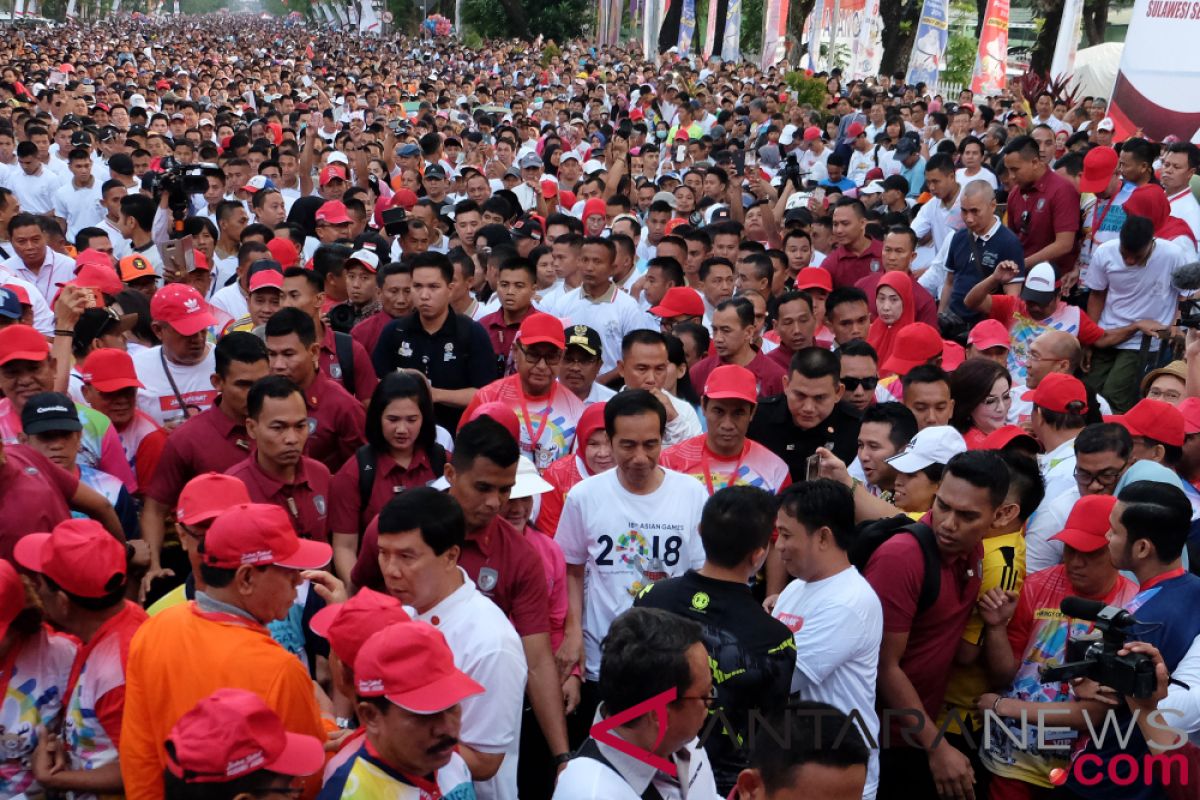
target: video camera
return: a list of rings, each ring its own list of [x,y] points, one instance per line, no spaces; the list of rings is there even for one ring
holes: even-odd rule
[[[168,207],[177,221],[184,219],[188,215],[190,195],[205,194],[208,188],[207,175],[220,173],[219,165],[205,162],[194,164],[182,164],[169,155],[161,160],[161,172],[153,173],[153,180],[146,188],[151,191],[156,201],[165,193],[168,199]]]
[[[1120,695],[1147,699],[1154,694],[1156,687],[1155,665],[1152,658],[1142,653],[1118,654],[1127,641],[1128,629],[1139,623],[1128,611],[1099,602],[1077,597],[1067,597],[1062,601],[1061,610],[1063,614],[1077,619],[1094,621],[1096,631],[1067,643],[1067,662],[1059,666],[1043,668],[1040,673],[1041,683],[1055,683],[1081,677],[1088,678],[1113,689]]]
[[[785,157],[783,164],[778,173],[778,177],[780,181],[780,189],[785,187],[790,180],[798,191],[804,188],[803,176],[807,174],[801,170],[796,153],[792,152]]]

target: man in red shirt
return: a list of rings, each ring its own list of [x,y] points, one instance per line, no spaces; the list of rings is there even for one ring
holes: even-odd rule
[[[59,735],[57,731],[39,741],[40,749],[56,745],[67,755],[65,768],[53,771],[40,769],[48,762],[34,755],[34,774],[43,789],[75,793],[120,794],[122,786],[118,752],[124,707],[125,671],[130,641],[147,616],[140,606],[126,600],[126,547],[93,520],[68,519],[54,528],[52,532],[32,534],[21,539],[13,553],[18,564],[37,575],[38,595],[48,618],[57,628],[79,639],[82,644],[75,672],[77,678],[65,704],[65,729],[72,735]]]
[[[929,292],[917,282],[911,271],[911,267],[916,258],[917,237],[914,231],[905,225],[890,228],[882,243],[882,272],[872,272],[854,284],[866,294],[872,316],[876,316],[876,291],[879,282],[885,272],[903,272],[912,278],[912,293],[914,304],[915,320],[937,328],[938,303]]]
[[[818,323],[814,297],[809,293],[799,290],[789,290],[779,297],[775,313],[774,333],[778,340],[778,346],[766,356],[786,371],[790,368],[790,362],[796,352],[815,344],[815,336]]]
[[[1054,265],[1057,275],[1066,282],[1067,289],[1075,283],[1076,239],[1080,225],[1080,195],[1070,181],[1053,171],[1041,156],[1037,142],[1030,136],[1019,136],[1011,141],[1005,149],[1004,161],[1016,184],[1008,195],[1007,224],[1016,234],[1023,248],[1025,264],[1032,265],[1047,261]]]
[[[487,332],[496,355],[498,378],[512,373],[514,358],[513,350],[519,328],[523,321],[535,312],[532,302],[537,283],[536,267],[525,259],[512,259],[499,266],[496,290],[502,308],[481,318],[478,322]]]
[[[565,333],[562,323],[554,316],[542,312],[528,315],[521,324],[513,353],[518,374],[495,381],[477,392],[464,412],[463,420],[471,419],[476,408],[486,403],[499,401],[512,408],[521,426],[518,440],[521,452],[532,460],[539,470],[547,469],[557,458],[570,454],[575,438],[575,429],[585,404],[557,380],[565,349]]]
[[[759,397],[773,396],[782,393],[787,370],[752,347],[756,332],[753,305],[744,298],[733,298],[723,301],[717,306],[712,318],[713,342],[716,353],[700,360],[688,371],[693,386],[704,387],[707,383],[709,373],[722,364],[734,364],[745,367],[756,376]]]
[[[1010,474],[1004,462],[993,451],[971,451],[955,456],[948,462],[930,514],[923,519],[931,531],[939,568],[939,591],[931,606],[918,608],[926,561],[925,548],[915,535],[901,531],[883,543],[872,555],[864,573],[883,605],[884,632],[878,667],[878,697],[881,708],[923,710],[923,717],[893,716],[886,744],[880,755],[880,797],[972,796],[974,778],[970,760],[938,733],[935,721],[943,709],[943,697],[959,642],[980,590],[983,536],[1013,514],[1013,505],[1006,503]]]
[[[248,332],[233,332],[222,337],[215,349],[215,370],[211,383],[219,393],[212,407],[189,419],[171,433],[163,450],[155,475],[145,491],[145,502],[141,519],[142,535],[149,548],[150,566],[143,580],[143,589],[148,591],[156,578],[174,576],[173,570],[162,565],[162,550],[166,515],[173,509],[185,484],[197,475],[209,472],[223,472],[246,458],[252,445],[245,426],[247,396],[252,384],[269,373],[267,351],[261,339]]]
[[[851,198],[841,198],[834,207],[832,217],[833,238],[836,246],[826,257],[820,266],[831,274],[834,288],[854,285],[869,274],[882,272],[883,247],[881,243],[868,237],[866,233],[867,221],[866,211],[861,201]]]
[[[265,336],[272,374],[284,376],[300,387],[309,415],[306,455],[324,464],[331,473],[336,472],[364,441],[365,413],[363,406],[338,383],[329,378],[317,368],[319,352],[315,329],[309,316],[298,309],[286,308],[276,313],[265,326]]]
[[[247,402],[247,431],[255,446],[250,456],[227,470],[226,474],[242,480],[253,502],[280,506],[287,512],[294,528],[301,538],[328,541],[327,518],[327,501],[331,479],[329,470],[320,462],[303,455],[309,434],[310,423],[302,392],[293,382],[280,375],[271,375],[257,382],[250,391]]]

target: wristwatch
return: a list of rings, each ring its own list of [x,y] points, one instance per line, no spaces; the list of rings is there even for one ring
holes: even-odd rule
[[[557,767],[568,762],[572,759],[572,754],[568,752],[564,753],[561,753],[553,757],[555,767]]]

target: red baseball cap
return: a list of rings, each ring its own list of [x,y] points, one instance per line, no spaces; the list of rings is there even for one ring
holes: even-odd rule
[[[28,291],[24,286],[8,283],[4,283],[2,287],[12,292],[16,295],[19,302],[23,305],[30,306],[31,302]]]
[[[1184,420],[1184,430],[1185,436],[1191,434],[1200,433],[1200,397],[1187,397],[1177,407]]]
[[[314,736],[288,732],[279,716],[257,694],[243,689],[226,688],[218,690],[201,701],[176,721],[167,738],[167,767],[172,774],[190,783],[227,783],[254,772],[265,770],[289,776],[308,776],[320,770],[324,762],[324,744]]]
[[[969,334],[968,343],[981,350],[985,350],[994,347],[1003,347],[1007,349],[1011,349],[1009,333],[1006,327],[996,319],[985,319],[976,324]]]
[[[332,200],[326,202],[320,206],[315,215],[315,222],[337,225],[342,224],[347,224],[352,221],[348,215],[345,205],[340,201]]]
[[[0,559],[0,638],[4,638],[9,626],[25,607],[27,603],[27,599],[23,581],[13,565],[8,560]]]
[[[405,188],[400,188],[395,191],[392,197],[391,203],[391,207],[401,207],[407,211],[411,211],[418,201],[417,195],[409,189]]]
[[[709,399],[733,399],[742,400],[753,404],[757,404],[757,381],[753,372],[742,366],[734,364],[717,366],[709,375],[704,387],[703,396]]]
[[[695,290],[688,287],[673,287],[667,290],[660,303],[650,309],[650,313],[661,318],[669,319],[681,316],[703,316],[705,311],[702,298]]]
[[[504,426],[515,439],[519,441],[520,423],[515,412],[511,407],[500,401],[491,401],[480,405],[472,413],[469,419],[465,419],[462,424],[487,416]]]
[[[540,182],[543,196],[548,199],[554,197],[558,194],[559,188],[557,181],[546,179]]]
[[[855,138],[865,133],[865,126],[860,122],[853,122],[847,127],[846,132],[847,137],[851,138]]]
[[[1085,413],[1088,407],[1086,391],[1082,382],[1072,376],[1059,373],[1052,373],[1043,377],[1036,389],[1024,393],[1021,399],[1032,401],[1035,405],[1051,411],[1066,413],[1070,404],[1077,403],[1081,405],[1077,413]]]
[[[261,269],[250,277],[248,285],[248,291],[252,293],[261,289],[268,288],[272,288],[282,291],[284,281],[284,277],[282,273],[273,269]]]
[[[16,543],[13,554],[15,561],[28,570],[43,574],[69,593],[85,598],[100,598],[121,587],[127,572],[126,548],[99,523],[93,520],[71,518],[57,525],[51,533],[32,533],[23,537]]]
[[[798,290],[802,290],[814,288],[829,292],[833,290],[831,273],[821,267],[808,267],[799,271],[794,282],[794,287]]]
[[[954,341],[948,340],[943,340],[943,349],[941,366],[946,372],[951,372],[958,368],[966,359],[966,352],[963,346]]]
[[[151,300],[151,314],[153,319],[170,325],[180,335],[191,336],[211,326],[215,325],[217,321],[208,304],[195,288],[181,283],[174,283],[166,286],[156,292]]]
[[[49,356],[50,350],[49,343],[39,332],[30,326],[15,323],[0,330],[0,365],[19,360],[39,362],[46,360]]]
[[[80,365],[79,371],[84,383],[101,392],[114,392],[129,388],[142,388],[143,384],[139,381],[131,356],[125,351],[113,348],[100,348],[91,352]]]
[[[319,176],[319,185],[324,186],[334,179],[347,180],[347,176],[344,168],[338,164],[330,164],[321,169]]]
[[[345,603],[325,606],[312,617],[309,623],[310,630],[328,641],[331,649],[345,665],[352,667],[364,643],[375,633],[392,624],[412,621],[400,602],[391,596],[364,588]]]
[[[815,126],[809,126],[804,129],[802,137],[803,141],[813,141],[822,137],[821,130]]]
[[[246,486],[240,479],[214,472],[207,472],[194,477],[183,487],[176,505],[176,519],[186,525],[193,526],[210,521],[232,506],[249,504],[251,501]]]
[[[1050,537],[1060,541],[1078,551],[1086,553],[1096,552],[1107,545],[1107,534],[1111,512],[1118,500],[1114,495],[1090,495],[1079,498],[1075,503],[1065,523],[1064,529]]]
[[[1105,422],[1115,422],[1125,427],[1132,436],[1141,436],[1167,445],[1180,446],[1184,444],[1186,424],[1184,417],[1178,408],[1164,401],[1147,398],[1140,401],[1122,415],[1112,415],[1104,417]]]
[[[520,342],[525,346],[544,343],[553,345],[561,350],[565,349],[565,336],[563,324],[558,318],[546,313],[536,312],[527,316],[520,325],[518,336]]]
[[[111,256],[98,250],[92,248],[88,248],[77,253],[75,260],[76,264],[76,272],[77,276],[81,272],[83,267],[90,265],[105,267],[111,272],[113,272],[113,262]]]
[[[1097,146],[1088,151],[1084,158],[1083,170],[1079,180],[1079,192],[1084,193],[1093,193],[1104,190],[1109,184],[1113,178],[1118,165],[1119,157],[1117,152],[1114,148],[1106,146]]]
[[[1024,429],[1016,425],[1006,425],[997,429],[979,441],[977,445],[968,449],[987,450],[1001,450],[1017,439],[1023,438],[1029,441],[1032,450],[1037,451],[1041,449],[1035,438]]]
[[[266,246],[274,259],[285,269],[299,265],[300,254],[298,249],[295,244],[286,238],[277,237],[268,242]]]
[[[192,260],[193,262],[192,271],[196,270],[211,271],[211,265],[206,255],[200,249],[192,249]]]
[[[291,569],[320,569],[330,562],[332,551],[330,545],[321,542],[300,539],[295,532],[288,514],[282,507],[268,504],[241,503],[230,506],[217,515],[206,536],[203,558],[206,565],[234,570],[243,565],[274,565]]]
[[[353,663],[358,695],[365,697],[385,697],[395,705],[416,714],[435,714],[452,707],[469,697],[484,693],[483,687],[455,666],[452,653],[441,632],[428,623],[415,621],[393,624],[375,633],[365,641]]]
[[[669,220],[664,229],[664,235],[670,235],[677,228],[688,224],[688,220],[685,218],[676,217]],[[562,191],[563,205],[566,206],[573,205],[573,203],[568,202],[567,198],[572,195],[570,192]]]
[[[897,334],[892,353],[881,367],[882,372],[904,375],[913,368],[926,363],[943,353],[944,345],[939,332],[930,325],[918,322],[914,322],[902,328]]]

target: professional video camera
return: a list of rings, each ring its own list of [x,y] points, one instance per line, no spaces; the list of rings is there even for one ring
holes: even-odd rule
[[[1151,697],[1157,689],[1154,660],[1143,653],[1117,654],[1125,646],[1129,628],[1139,623],[1129,612],[1100,602],[1077,597],[1066,597],[1060,606],[1063,614],[1073,618],[1094,621],[1096,631],[1067,643],[1067,662],[1059,666],[1043,668],[1040,673],[1041,683],[1051,683],[1084,677],[1115,690],[1120,695],[1141,698]]]
[[[807,173],[801,171],[796,153],[792,152],[785,157],[783,164],[778,173],[781,188],[785,187],[790,180],[798,191],[804,188],[803,178]]]
[[[208,189],[207,175],[220,173],[219,165],[206,162],[195,164],[182,164],[169,155],[161,160],[161,172],[152,173],[150,184],[144,188],[149,189],[157,201],[165,192],[168,199],[168,207],[171,211],[176,222],[174,235],[182,235],[182,220],[188,216],[190,195],[203,195]]]

